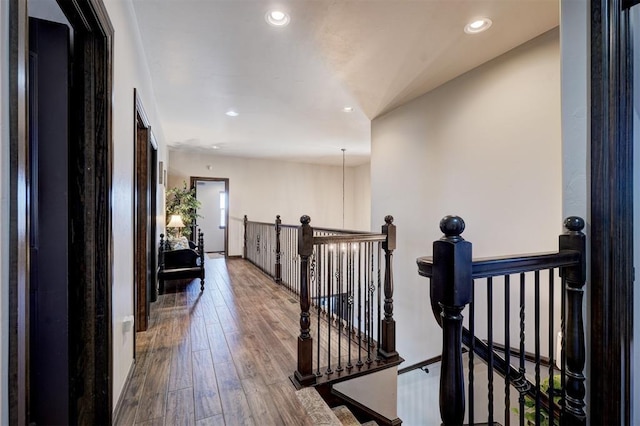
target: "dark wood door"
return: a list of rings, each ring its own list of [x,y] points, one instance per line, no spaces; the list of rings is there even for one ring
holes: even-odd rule
[[[71,424],[70,405],[69,333],[68,270],[71,263],[69,257],[68,157],[69,141],[69,28],[62,24],[29,18],[29,69],[30,183],[28,189],[30,204],[30,250],[29,327],[29,396],[29,422],[35,424]]]
[[[150,307],[150,303],[156,300],[156,268],[157,258],[156,235],[156,210],[157,176],[156,168],[157,160],[157,153],[148,119],[136,90],[134,90],[135,153],[135,245],[134,249],[135,257],[134,273],[135,277],[135,288],[134,293],[135,305],[136,331],[145,331],[148,326]]]

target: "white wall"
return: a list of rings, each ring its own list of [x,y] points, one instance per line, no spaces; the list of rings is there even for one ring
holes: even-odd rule
[[[0,1],[0,366],[0,424],[8,425],[8,365],[9,361],[8,352],[8,339],[9,329],[8,302],[9,298],[8,285],[9,281],[8,260],[9,255],[8,248],[9,237],[8,233],[9,225],[9,172],[10,168],[9,155],[9,98],[8,83],[9,53],[8,49],[9,39],[8,1]]]
[[[242,224],[244,215],[248,216],[249,220],[274,223],[276,215],[280,215],[283,224],[299,224],[300,217],[305,214],[311,216],[312,226],[342,228],[342,166],[331,166],[189,153],[171,150],[169,165],[169,188],[189,183],[191,176],[229,178],[229,255],[241,255],[243,240]],[[366,217],[356,217],[353,194],[358,194],[359,208],[370,204],[367,197],[366,167],[355,169],[348,166],[345,175],[345,228],[350,229],[368,230],[371,226]],[[362,185],[362,189],[356,188],[356,184]],[[378,221],[382,224],[382,218]]]
[[[384,223],[384,217],[377,217],[372,222],[371,217],[371,186],[370,163],[367,163],[347,170],[347,174],[353,179],[352,184],[352,191],[350,196],[353,203],[354,224],[356,224],[358,230],[369,230],[369,223],[372,231],[379,232],[381,227]]]
[[[442,237],[437,224],[446,214],[457,214],[465,220],[467,228],[463,236],[473,243],[474,257],[557,250],[557,239],[562,223],[559,36],[557,28],[373,121],[372,127],[371,181],[372,217],[394,214],[399,246],[394,255],[395,302],[394,315],[398,324],[398,350],[409,365],[437,355],[441,350],[441,332],[430,309],[428,280],[418,277],[415,261],[418,256],[432,255],[432,241]]]
[[[123,389],[127,375],[132,365],[134,352],[133,340],[135,327],[127,327],[123,322],[124,318],[134,314],[134,280],[133,276],[134,260],[133,242],[134,146],[134,104],[133,91],[137,88],[160,149],[157,160],[166,162],[166,154],[160,120],[155,109],[155,100],[150,81],[150,76],[135,18],[132,2],[114,1],[106,1],[105,5],[114,28],[113,123],[113,181],[112,200],[113,238],[114,252],[112,293],[113,333],[113,400],[114,408]],[[159,185],[158,204],[159,215],[164,215],[164,194],[163,187]],[[162,219],[158,219],[160,225],[164,226]]]

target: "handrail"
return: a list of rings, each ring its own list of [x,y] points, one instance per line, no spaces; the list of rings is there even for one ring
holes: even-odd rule
[[[250,221],[245,214],[244,219],[244,234],[243,257],[252,263],[274,279],[274,281],[285,286],[289,290],[297,296],[299,292],[300,280],[299,267],[299,256],[297,252],[297,240],[299,225],[283,224],[278,214],[274,222]],[[346,244],[361,241],[382,241],[385,237],[372,232],[349,230],[331,228],[313,227],[314,238],[324,238],[324,240],[318,240],[318,244]]]
[[[505,378],[505,387],[512,385],[519,391],[521,416],[523,415],[525,394],[535,400],[537,424],[541,421],[541,410],[547,410],[551,418],[559,418],[561,424],[585,424],[584,398],[585,392],[583,371],[585,362],[584,328],[582,314],[583,287],[586,282],[584,220],[573,216],[565,220],[566,232],[559,237],[559,252],[488,258],[472,260],[471,244],[460,236],[464,230],[464,221],[456,216],[446,216],[439,225],[445,235],[433,244],[433,256],[417,258],[419,274],[431,279],[430,293],[432,309],[436,320],[443,330],[443,345],[440,396],[440,411],[444,425],[461,424],[465,413],[464,380],[462,361],[462,343],[470,349],[470,369],[474,353],[489,364],[489,423],[493,423],[493,384],[491,376],[494,369]],[[553,307],[553,272],[558,268],[562,282],[561,305],[562,345],[561,368],[562,396],[560,407],[550,396],[538,390],[540,385],[539,365],[540,357],[539,317],[540,309],[540,271],[549,269],[549,303]],[[525,274],[532,272],[535,279],[535,308],[536,386],[524,377],[524,333],[525,305],[524,298]],[[513,367],[510,361],[509,336],[509,276],[520,274],[520,369]],[[493,353],[492,318],[493,277],[504,277],[505,299],[505,358]],[[474,279],[486,279],[486,290],[488,302],[488,344],[474,336]],[[469,330],[462,326],[462,312],[466,305],[470,306]],[[470,404],[469,423],[473,423],[473,397],[470,389]],[[550,333],[548,350],[552,350],[555,336]],[[550,307],[550,328],[553,328],[552,309]]]
[[[392,216],[386,216],[380,234],[362,233],[343,235],[317,235],[317,230],[310,227],[310,216],[301,216],[298,237],[298,253],[300,260],[300,335],[298,339],[298,351],[297,368],[292,378],[297,388],[324,382],[343,380],[346,376],[355,377],[364,371],[373,372],[372,365],[380,368],[397,364],[402,361],[395,348],[395,321],[393,317],[393,293],[392,256],[395,246],[396,231]],[[326,342],[326,351],[322,357],[321,342]],[[320,324],[326,320],[326,335]],[[325,359],[327,364],[321,367],[321,359]],[[337,249],[330,246],[334,244],[342,246]],[[312,320],[316,323],[312,329]]]
[[[566,251],[524,255],[492,257],[480,258],[472,261],[472,277],[473,279],[499,276],[538,271],[547,269],[574,266],[579,264],[581,257],[581,253],[577,251],[567,250]],[[430,278],[433,276],[433,256],[424,256],[417,259],[419,271],[419,275]]]
[[[375,242],[384,241],[387,237],[383,234],[351,234],[347,235],[340,235],[318,236],[314,236],[314,244],[319,245],[343,243],[368,242]]]

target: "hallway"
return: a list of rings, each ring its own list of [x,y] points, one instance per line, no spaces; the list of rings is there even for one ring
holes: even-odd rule
[[[114,422],[118,425],[304,425],[310,424],[288,377],[295,370],[298,332],[299,304],[288,293],[251,265],[240,259],[206,258],[206,288],[202,294],[199,290],[199,282],[172,281],[167,283],[167,292],[152,304],[149,330],[136,334],[137,360],[129,386],[124,395],[120,414]]]

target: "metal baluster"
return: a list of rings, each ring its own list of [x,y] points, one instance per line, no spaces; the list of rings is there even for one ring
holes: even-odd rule
[[[555,341],[554,324],[553,316],[554,312],[554,269],[549,269],[549,328],[548,326],[549,333],[549,386],[548,390],[549,400],[549,425],[554,426],[554,405],[553,401],[554,391],[554,382],[553,378],[554,374],[554,352],[553,350]]]
[[[523,378],[524,377],[525,371],[525,299],[525,273],[521,273],[520,276],[520,337],[519,371]],[[519,393],[519,400],[520,426],[524,426],[525,422],[524,412],[525,408],[525,398],[523,393]]]
[[[373,314],[372,309],[373,303],[371,299],[373,298],[373,293],[371,290],[371,284],[373,281],[373,247],[371,247],[371,243],[367,243],[367,312],[367,322],[366,326],[367,330],[366,336],[367,342],[367,364],[371,364],[371,338],[372,318]]]
[[[328,328],[328,351],[327,349],[328,360],[326,374],[330,375],[334,372],[331,368],[331,337],[332,315],[332,297],[333,275],[333,251],[331,245],[329,248],[329,255],[327,261],[327,306],[328,322],[327,320]]]
[[[322,298],[321,290],[322,274],[322,267],[323,249],[322,245],[316,245],[316,253],[318,253],[317,278],[316,286],[317,290],[316,292],[317,308],[317,338],[318,342],[317,349],[317,365],[316,376],[321,376],[322,374],[320,370],[320,348],[321,318],[321,314],[322,308],[321,304]]]
[[[494,421],[493,408],[493,397],[494,393],[493,384],[494,361],[493,342],[493,280],[490,276],[487,280],[488,318],[488,353],[489,357],[488,364],[488,421],[489,425],[493,425]]]
[[[469,328],[472,338],[469,353],[469,375],[468,373],[469,380],[468,391],[469,407],[468,418],[469,424],[474,425],[474,369],[475,347],[475,280],[473,280],[471,288],[471,301],[469,304]]]
[[[562,273],[561,278],[561,334],[562,332],[561,341],[561,379],[562,391],[560,403],[561,403],[561,420],[566,414],[566,359],[565,355],[566,317],[566,293],[567,285],[565,276]]]
[[[506,275],[504,278],[505,292],[504,296],[505,300],[505,360],[507,363],[507,368],[505,376],[505,426],[510,426],[510,379],[509,370],[511,354],[510,343],[510,276]]]
[[[343,255],[342,244],[336,252],[337,262],[337,271],[336,278],[338,302],[338,313],[336,316],[338,320],[337,324],[338,342],[338,365],[336,371],[340,372],[343,371],[341,356],[342,354],[342,315],[343,311],[342,294],[343,265]]]
[[[381,298],[382,291],[381,286],[381,268],[382,250],[382,246],[380,242],[377,243],[378,249],[377,270],[378,286],[377,291],[378,289],[377,305],[378,303],[377,315],[377,319],[375,323],[378,327],[377,338],[377,342],[378,348],[380,348],[381,342],[381,321],[382,317],[381,312],[382,303]],[[377,358],[380,359],[379,352]]]
[[[358,346],[358,360],[356,365],[360,368],[363,364],[362,359],[362,257],[367,247],[363,244],[361,244],[361,249],[358,254],[358,319],[358,332],[357,336]]]
[[[541,420],[540,415],[540,410],[541,406],[540,401],[540,326],[540,275],[539,271],[535,271],[534,276],[535,277],[534,296],[534,330],[535,352],[535,385],[536,389],[535,408],[535,424],[539,425]]]

